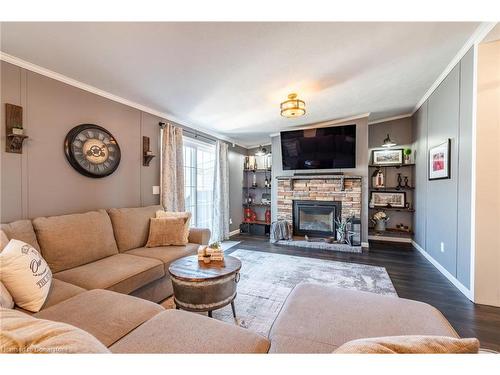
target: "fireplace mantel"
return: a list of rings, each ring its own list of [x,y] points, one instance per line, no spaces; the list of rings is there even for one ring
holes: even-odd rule
[[[361,180],[364,178],[361,176],[348,175],[328,174],[321,174],[317,175],[313,174],[309,175],[305,174],[304,175],[284,176],[278,176],[275,178],[279,181],[289,181],[291,189],[294,190],[294,181],[297,180],[327,180],[340,180],[341,191],[345,191],[345,180]]]

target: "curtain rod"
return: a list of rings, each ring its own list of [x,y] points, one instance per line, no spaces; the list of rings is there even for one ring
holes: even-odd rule
[[[189,134],[195,138],[204,138],[210,141],[214,142],[218,141],[225,142],[229,144],[231,144],[229,142],[222,140],[220,140],[214,137],[203,134],[205,133],[200,133],[195,130],[192,130],[181,125],[176,124],[174,125],[183,129],[183,133],[185,133]],[[159,122],[159,125],[161,129],[165,128],[167,124],[167,122]]]

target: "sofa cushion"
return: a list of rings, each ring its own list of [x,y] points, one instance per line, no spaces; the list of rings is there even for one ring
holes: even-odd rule
[[[43,255],[54,273],[72,268],[101,259],[114,254],[119,253],[116,244],[110,219],[105,210],[100,210],[80,214],[76,214],[48,217],[40,217],[33,220],[33,225],[38,238]]]
[[[10,293],[0,280],[0,308],[5,308],[12,309],[14,306],[14,302],[12,297]]]
[[[266,353],[269,348],[269,341],[264,337],[235,325],[226,323],[197,314],[178,310],[167,310],[157,315],[145,323],[110,347],[111,351],[115,353]]]
[[[95,289],[106,289],[127,294],[165,275],[163,264],[159,260],[126,254],[117,254],[112,256],[98,260],[94,262],[60,272],[53,276],[58,279],[79,286],[88,290]]]
[[[179,246],[186,245],[188,242],[188,235],[184,233],[185,231],[185,223],[186,219],[182,218],[172,218],[167,217],[163,218],[150,218],[150,228],[148,240],[146,247],[157,247],[174,245]]]
[[[42,305],[42,310],[46,308],[50,307],[74,296],[78,294],[82,293],[87,290],[81,287],[53,278],[49,293],[45,302],[43,306]]]
[[[154,218],[156,215],[156,211],[161,210],[162,206],[156,205],[154,206],[131,208],[112,208],[108,210],[109,215],[111,219],[115,236],[119,251],[122,252],[135,248],[145,246],[147,241],[149,232],[150,218]]]
[[[379,337],[359,339],[350,341],[342,345],[333,352],[336,354],[477,354],[479,349],[479,341],[475,338],[468,338],[462,339],[444,336],[433,336],[409,335],[405,336]]]
[[[77,295],[58,304],[43,310],[35,315],[34,317],[67,323],[86,331],[94,336],[105,345],[109,346],[127,334],[146,321],[164,310],[160,305],[138,298],[122,294],[104,290],[91,290]],[[168,335],[168,331],[162,333]]]
[[[185,256],[195,255],[199,246],[198,244],[193,244],[189,243],[184,246],[177,246],[155,247],[148,248],[144,247],[134,249],[126,252],[128,254],[150,258],[156,259],[161,261],[164,265],[165,269],[165,273],[168,274],[168,268],[171,263],[176,260]]]
[[[313,284],[303,283],[294,288],[284,305],[273,326],[269,336],[272,342],[271,352],[312,353],[323,347],[324,352],[331,352],[341,345],[349,341],[361,338],[387,336],[416,335],[429,335],[459,337],[448,322],[438,310],[428,304],[396,297]]]
[[[37,319],[18,311],[6,309],[0,309],[0,320],[2,323],[2,328],[0,332],[0,352],[5,353],[52,353],[56,354],[69,353],[109,353],[109,350],[93,336],[83,330],[67,324],[40,319]]]
[[[156,218],[160,219],[163,218],[180,218],[184,219],[184,229],[182,234],[183,236],[182,242],[185,243],[189,242],[189,238],[188,240],[190,229],[190,224],[192,215],[191,212],[186,211],[182,212],[176,212],[166,211],[162,210],[158,210],[156,213]]]
[[[20,220],[6,224],[1,224],[0,228],[4,233],[8,239],[16,239],[27,243],[32,246],[40,252],[40,246],[37,239],[31,220]]]
[[[10,293],[16,305],[33,312],[39,311],[45,302],[52,282],[52,272],[38,250],[23,241],[12,239],[2,251],[0,254],[0,279]]]

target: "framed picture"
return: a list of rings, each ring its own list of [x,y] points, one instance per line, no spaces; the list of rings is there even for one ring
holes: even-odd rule
[[[429,149],[429,180],[448,179],[450,178],[450,161],[451,139],[450,139],[440,144]]]
[[[406,192],[385,192],[371,191],[370,202],[374,202],[373,203],[375,207],[388,207],[401,208],[405,208],[406,204]]]
[[[382,150],[372,150],[372,165],[378,165],[382,166],[387,165],[398,165],[403,164],[403,149],[386,149]]]

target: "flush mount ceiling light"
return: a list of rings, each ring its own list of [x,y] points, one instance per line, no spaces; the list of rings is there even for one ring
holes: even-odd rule
[[[305,102],[297,98],[297,94],[293,93],[288,95],[288,99],[280,104],[281,116],[289,118],[298,117],[303,115],[306,113],[305,106]]]
[[[392,147],[398,145],[393,141],[391,140],[389,134],[387,134],[387,136],[384,140],[382,146],[387,148]]]
[[[260,145],[258,150],[255,152],[255,156],[264,156],[268,154],[266,153],[268,153],[266,148],[261,146],[262,145]]]

